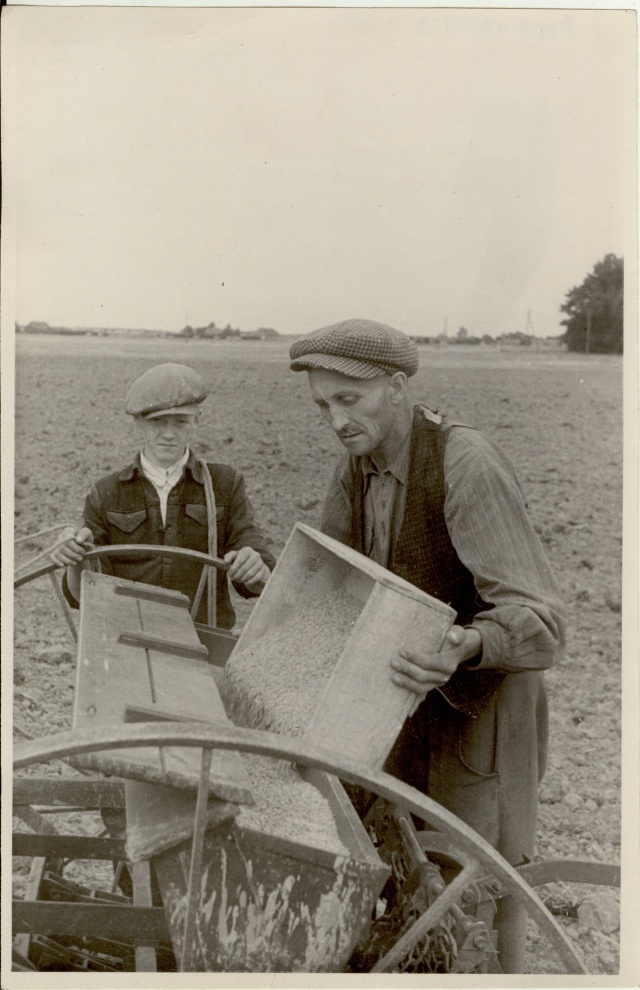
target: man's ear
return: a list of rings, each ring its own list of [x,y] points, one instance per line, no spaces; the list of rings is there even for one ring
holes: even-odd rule
[[[406,374],[403,372],[399,371],[390,376],[389,385],[391,396],[391,402],[396,404],[402,400],[406,393],[408,386],[408,380]]]

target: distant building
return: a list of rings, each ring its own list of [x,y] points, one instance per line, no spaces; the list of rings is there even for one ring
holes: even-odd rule
[[[241,339],[250,341],[254,340],[263,341],[274,340],[280,337],[280,334],[274,328],[259,328],[255,331],[240,332]]]

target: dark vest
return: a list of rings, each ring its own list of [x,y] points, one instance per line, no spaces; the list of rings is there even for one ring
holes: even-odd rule
[[[482,600],[476,590],[472,574],[459,559],[447,530],[444,513],[446,491],[444,473],[444,453],[450,430],[455,425],[418,406],[414,411],[406,503],[398,538],[390,550],[389,570],[410,582],[428,594],[450,605],[457,613],[457,625],[467,625],[479,611],[487,611],[493,607]],[[477,714],[505,676],[498,671],[460,668],[440,691],[454,707],[469,715]],[[364,552],[364,478],[361,470],[356,469],[354,489],[352,496],[351,545],[360,552]]]

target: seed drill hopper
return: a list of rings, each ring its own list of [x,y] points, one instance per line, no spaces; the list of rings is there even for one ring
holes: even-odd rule
[[[438,649],[453,618],[451,610],[309,527],[298,523],[241,636],[194,622],[195,609],[182,594],[89,571],[82,572],[82,602],[77,626],[50,565],[22,567],[15,582],[16,588],[49,574],[77,646],[72,730],[20,743],[14,749],[13,815],[22,823],[13,839],[13,854],[31,861],[25,896],[13,900],[14,964],[15,970],[218,972],[501,972],[494,928],[496,903],[506,896],[525,906],[566,973],[585,972],[574,945],[534,890],[551,881],[620,885],[617,866],[561,860],[514,869],[472,829],[436,802],[381,770],[384,760],[414,701],[390,683],[388,662],[393,650],[416,634]],[[312,603],[337,590],[359,603],[353,626],[315,698],[310,718],[291,734],[234,725],[225,707],[223,670],[229,658],[256,651]],[[260,814],[260,796],[247,767],[257,757],[294,765],[300,805],[286,827]],[[87,558],[156,553],[184,556],[203,569],[224,567],[223,561],[174,547],[111,547],[90,551]],[[322,836],[304,816],[310,794],[319,800],[330,824]],[[108,866],[111,883],[89,882],[74,869],[80,860]],[[362,820],[348,795],[372,794]],[[321,655],[322,637],[311,644]]]

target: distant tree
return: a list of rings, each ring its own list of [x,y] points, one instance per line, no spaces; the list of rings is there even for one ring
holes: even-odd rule
[[[593,272],[587,276],[581,285],[568,291],[566,301],[559,307],[568,317],[560,322],[566,326],[565,341],[570,352],[623,353],[623,310],[624,260],[610,253],[594,266]]]
[[[457,333],[457,340],[461,341],[465,340],[469,335],[468,330],[464,326],[460,326]]]
[[[189,324],[182,329],[181,334],[187,338],[193,338],[194,334],[194,329]]]

